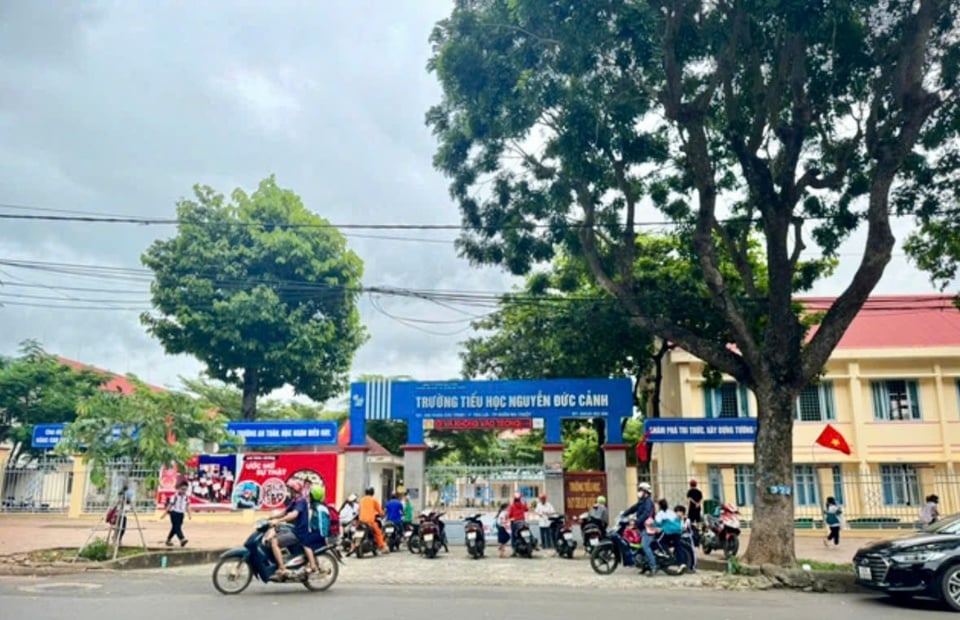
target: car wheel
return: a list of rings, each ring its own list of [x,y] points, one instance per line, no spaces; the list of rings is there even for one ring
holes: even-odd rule
[[[941,577],[940,588],[941,596],[944,602],[954,611],[960,611],[960,565],[955,565],[947,569]]]

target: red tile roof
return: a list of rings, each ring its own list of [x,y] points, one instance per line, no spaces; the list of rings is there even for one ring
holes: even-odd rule
[[[85,370],[100,374],[105,376],[106,380],[100,387],[107,391],[116,391],[126,395],[134,392],[134,386],[125,376],[121,375],[70,359],[59,356],[56,357],[57,361],[76,370]],[[155,392],[162,392],[166,391],[164,388],[149,384],[145,385]]]
[[[837,349],[906,348],[960,347],[960,311],[954,303],[956,297],[948,295],[897,295],[893,296],[878,296],[869,298],[839,342]],[[836,298],[810,297],[797,299],[811,312],[820,312],[828,310]],[[811,338],[815,330],[811,330]]]

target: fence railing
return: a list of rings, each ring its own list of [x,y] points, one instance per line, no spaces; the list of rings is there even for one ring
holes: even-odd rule
[[[85,481],[83,501],[83,511],[90,513],[105,512],[119,501],[121,493],[125,490],[132,491],[133,505],[138,512],[151,512],[155,509],[159,472],[145,468],[136,462],[114,461],[105,466],[102,477],[89,472]]]
[[[521,464],[523,465],[453,465],[431,466],[427,468],[425,473],[426,491],[425,501],[427,506],[434,508],[493,508],[503,501],[508,501],[517,491],[529,498],[538,496],[544,487],[544,473],[542,465]]]
[[[7,463],[0,471],[0,509],[5,512],[64,512],[68,511],[74,482],[72,460],[68,457],[44,456],[30,462],[14,464]]]

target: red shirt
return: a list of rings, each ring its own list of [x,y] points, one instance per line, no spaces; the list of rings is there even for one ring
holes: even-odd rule
[[[526,516],[527,506],[522,501],[514,501],[509,505],[508,517],[511,522],[518,521],[524,521]]]

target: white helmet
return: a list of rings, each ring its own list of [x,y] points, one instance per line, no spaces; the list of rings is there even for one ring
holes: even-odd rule
[[[358,499],[356,494],[352,494],[348,496],[347,501],[353,503],[351,502],[356,502]]]
[[[637,486],[638,493],[642,491],[648,494],[652,494],[652,488],[650,484],[646,482],[640,482]]]

